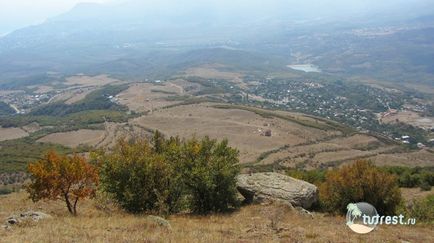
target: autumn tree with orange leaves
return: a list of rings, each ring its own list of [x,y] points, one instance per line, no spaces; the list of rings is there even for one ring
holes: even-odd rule
[[[77,155],[70,156],[60,155],[53,151],[47,153],[44,158],[28,166],[28,170],[31,176],[31,183],[26,188],[30,195],[30,198],[35,202],[43,199],[54,200],[64,200],[69,211],[73,215],[77,215],[77,204],[79,200],[88,197],[93,197],[98,183],[98,171],[96,167],[88,163],[84,157]]]

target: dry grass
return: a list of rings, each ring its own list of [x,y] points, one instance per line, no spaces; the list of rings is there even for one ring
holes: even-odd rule
[[[246,88],[246,84],[243,80],[243,74],[238,72],[231,72],[219,70],[225,68],[225,66],[220,64],[209,64],[207,65],[203,65],[198,67],[190,68],[185,71],[185,76],[191,76],[200,77],[208,79],[223,79],[229,81],[233,83],[241,88]]]
[[[219,68],[223,68],[226,66],[218,64],[213,64],[211,65],[205,65],[198,67],[190,68],[185,71],[185,75],[188,76],[195,76],[205,78],[226,79],[226,80],[239,79],[244,74],[234,72],[230,72],[218,70]]]
[[[38,140],[38,142],[55,143],[63,145],[69,147],[74,148],[80,145],[88,145],[93,146],[101,142],[104,138],[105,132],[100,130],[91,130],[83,129],[81,130],[73,131],[69,132],[57,133],[50,134]]]
[[[402,198],[403,196],[404,201],[408,202],[412,202],[414,200],[425,198],[429,195],[434,195],[434,187],[429,191],[423,191],[419,188],[401,188]]]
[[[420,127],[425,129],[429,129],[434,128],[434,117],[421,117],[419,113],[411,111],[401,111],[396,114],[393,114],[385,117],[380,120],[385,123],[396,123],[397,119],[400,122],[406,123],[415,126]]]
[[[95,208],[95,201],[82,202],[79,206],[79,217],[72,217],[66,214],[66,210],[60,202],[42,202],[35,204],[26,199],[26,193],[18,193],[0,197],[0,215],[2,219],[14,213],[20,212],[31,209],[43,211],[51,214],[54,218],[6,230],[0,229],[0,242],[182,242],[323,242],[399,242],[403,241],[416,242],[434,242],[433,226],[420,225],[412,226],[379,226],[372,232],[366,235],[355,234],[346,227],[344,218],[318,214],[314,214],[313,218],[299,213],[282,206],[272,205],[257,205],[244,207],[234,213],[204,216],[178,215],[168,218],[172,227],[172,231],[162,228],[151,223],[143,216],[130,215],[118,210],[113,211],[108,214]]]
[[[75,90],[68,92],[67,92],[64,94],[62,94],[63,97],[67,97],[67,99],[65,99],[65,104],[73,104],[78,102],[86,98],[87,95],[91,93],[97,89],[92,89],[90,88],[86,90],[78,89],[80,90]]]
[[[0,127],[0,141],[11,140],[28,136],[28,133],[22,129],[20,128],[4,128]]]
[[[319,139],[329,135],[324,131],[311,128],[276,118],[265,118],[258,115],[253,112],[236,109],[219,109],[211,107],[206,104],[179,106],[168,109],[159,110],[149,115],[143,116],[130,122],[130,124],[136,124],[150,128],[159,130],[168,135],[178,135],[182,137],[189,137],[193,135],[200,137],[207,135],[213,138],[221,139],[228,138],[230,145],[240,149],[240,162],[248,162],[255,161],[261,153],[281,147],[285,145],[296,145],[311,140]],[[269,128],[272,132],[272,136],[268,137],[261,135]]]
[[[163,107],[179,103],[180,102],[168,101],[166,99],[167,97],[175,95],[181,95],[184,93],[184,89],[181,86],[174,83],[166,83],[162,85],[156,85],[148,83],[142,83],[138,84],[133,84],[126,90],[122,92],[117,96],[121,104],[125,105],[131,110],[139,112],[150,111]]]
[[[427,150],[422,150],[418,151],[405,153],[385,154],[382,154],[368,158],[376,164],[382,166],[408,166],[412,167],[421,166],[421,167],[428,166],[432,166],[434,159],[434,153]]]
[[[37,89],[34,92],[34,93],[41,94],[47,93],[54,90],[55,89],[51,86],[45,85],[35,85],[33,86],[27,86],[27,88],[33,89]]]
[[[94,86],[102,86],[110,84],[120,83],[124,83],[122,81],[108,77],[107,75],[100,75],[91,77],[91,76],[78,75],[76,76],[72,76],[67,78],[65,83],[66,85],[75,86],[85,87]]]

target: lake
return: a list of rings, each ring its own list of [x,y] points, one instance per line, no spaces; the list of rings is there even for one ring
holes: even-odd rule
[[[307,72],[321,72],[321,71],[318,66],[311,64],[300,64],[296,65],[290,65],[286,66],[288,67],[295,70]]]

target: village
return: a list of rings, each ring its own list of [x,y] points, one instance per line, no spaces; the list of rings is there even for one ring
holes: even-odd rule
[[[431,138],[427,140],[422,139],[421,133],[432,133],[434,128],[434,119],[421,116],[429,109],[428,105],[420,104],[409,105],[409,103],[414,103],[412,95],[405,93],[388,92],[385,90],[363,85],[345,84],[339,81],[331,82],[317,82],[309,80],[279,80],[267,79],[262,82],[251,90],[252,94],[251,97],[262,97],[265,104],[271,108],[275,108],[296,111],[322,117],[340,122],[357,129],[361,132],[374,132],[383,134],[404,144],[410,144],[421,148],[434,145],[434,140]],[[402,114],[406,115],[410,114],[413,119],[403,119]],[[395,116],[400,115],[401,119]]]

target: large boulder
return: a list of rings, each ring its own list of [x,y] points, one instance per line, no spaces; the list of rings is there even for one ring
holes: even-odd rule
[[[314,185],[307,182],[290,177],[282,174],[271,172],[264,173],[242,174],[237,177],[237,189],[244,197],[246,203],[260,203],[270,201],[276,201],[296,207],[301,207],[307,209],[311,207],[318,199],[318,188]]]

